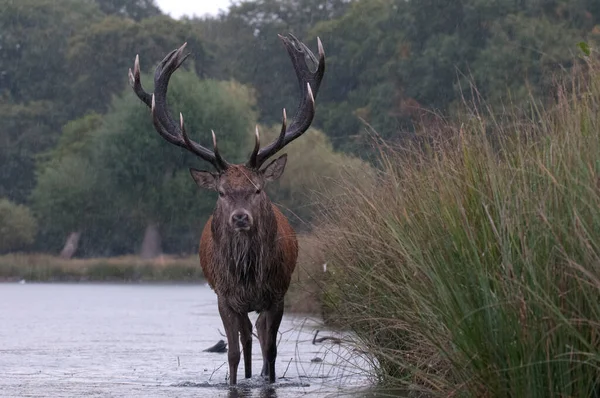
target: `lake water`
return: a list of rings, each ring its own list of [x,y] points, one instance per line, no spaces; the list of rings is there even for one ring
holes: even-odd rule
[[[318,337],[337,334],[323,329],[318,320],[285,314],[281,327],[276,368],[278,379],[274,385],[267,385],[259,376],[262,363],[258,341],[255,336],[253,343],[253,378],[245,381],[242,360],[238,372],[238,388],[229,388],[227,384],[227,354],[202,352],[222,339],[223,327],[216,307],[216,296],[208,286],[194,285],[19,284],[0,284],[0,396],[5,397],[251,397],[287,398],[306,395],[312,397],[355,396],[370,385],[367,376],[368,362],[349,346],[329,343],[312,344],[315,328],[321,329]],[[258,315],[250,314],[253,325]]]

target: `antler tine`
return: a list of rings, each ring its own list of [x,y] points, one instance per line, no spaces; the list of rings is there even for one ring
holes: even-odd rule
[[[169,80],[171,75],[176,71],[190,54],[182,54],[187,44],[185,42],[181,47],[170,52],[161,62],[156,68],[154,80],[155,80],[155,90],[154,94],[150,94],[145,91],[141,84],[140,73],[139,54],[135,59],[133,71],[129,68],[129,78],[130,84],[138,97],[144,103],[151,108],[152,120],[155,128],[160,135],[167,141],[173,144],[186,149],[213,165],[219,171],[223,171],[230,165],[220,156],[215,144],[215,152],[211,151],[190,139],[186,132],[183,117],[181,113],[179,123],[176,123],[171,116],[167,104],[166,98]]]
[[[283,146],[284,141],[286,132],[287,130],[287,117],[286,110],[284,107],[283,109],[282,126],[280,132],[280,134],[277,141],[277,146]]]
[[[200,146],[191,140],[188,135],[185,128],[184,121],[182,113],[180,113],[180,127],[184,141],[187,147],[190,151],[202,158],[210,162],[214,165],[217,170],[225,170],[230,165],[219,155],[218,148],[216,142],[216,137],[214,131],[211,130],[212,134],[214,151],[212,153],[205,148]],[[214,155],[214,161],[213,159],[211,155]],[[209,157],[207,160],[207,152]]]
[[[321,40],[317,37],[317,43],[319,56],[318,60],[308,47],[291,34],[288,36],[279,35],[289,55],[297,77],[301,94],[301,98],[300,103],[292,124],[287,129],[285,110],[283,124],[281,134],[276,140],[260,150],[256,157],[255,168],[259,168],[268,158],[272,156],[292,141],[302,135],[310,126],[314,118],[315,112],[315,101],[325,70],[325,54]],[[307,61],[317,66],[315,72],[308,66]]]
[[[225,170],[229,166],[227,162],[222,158],[218,150],[216,136],[213,130],[211,130],[213,142],[214,155],[215,155],[217,165],[219,166],[218,169]]]
[[[252,168],[256,168],[254,169],[261,167],[257,163],[257,156],[260,149],[260,140],[258,126],[257,124],[255,131],[255,145],[252,152],[249,160],[246,165],[247,167]],[[287,120],[286,111],[283,107],[282,127],[279,135],[276,142],[278,146],[282,146],[284,141],[287,125]]]
[[[180,111],[180,127],[182,134],[182,136],[186,145],[189,150],[202,157],[202,155],[196,152],[193,144],[189,137],[185,128],[184,117],[183,119],[183,115]]]
[[[134,70],[129,69],[129,82],[134,91],[139,98],[149,107],[151,107],[152,95],[146,92],[143,88],[141,83],[140,74],[140,69],[139,54],[137,54],[134,63]]]
[[[259,134],[258,125],[256,125],[255,130],[255,144],[249,160],[247,164],[247,167],[251,168],[255,168],[256,166],[256,159],[258,152],[260,148],[260,138]]]

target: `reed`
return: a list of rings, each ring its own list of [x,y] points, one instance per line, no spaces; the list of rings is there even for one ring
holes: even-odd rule
[[[505,117],[501,120],[472,107],[457,124],[439,126],[416,143],[393,147],[381,143],[381,169],[378,177],[366,181],[351,173],[341,183],[347,190],[324,203],[323,225],[319,232],[331,274],[325,293],[326,311],[335,322],[355,330],[365,348],[376,358],[378,376],[382,383],[438,396],[511,397],[585,397],[600,396],[600,68],[590,62],[585,72],[559,86],[556,105],[546,109],[531,107],[529,118]]]

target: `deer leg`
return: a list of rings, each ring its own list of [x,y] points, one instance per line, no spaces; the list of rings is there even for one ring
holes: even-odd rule
[[[257,329],[257,333],[260,345],[263,361],[263,366],[261,372],[261,377],[268,377],[268,371],[266,349],[266,342],[267,340],[265,335],[266,331],[266,312],[261,312],[257,320],[256,325]]]
[[[281,322],[284,310],[283,299],[282,301],[273,305],[266,313],[266,327],[265,336],[266,356],[264,357],[267,367],[267,371],[269,379],[269,383],[275,383],[275,364],[277,353],[277,340],[279,327]]]
[[[243,353],[244,361],[245,378],[252,378],[252,364],[252,324],[247,314],[240,314],[240,334]]]
[[[237,385],[237,371],[240,359],[239,333],[240,329],[239,324],[239,314],[235,313],[223,300],[219,299],[218,302],[218,308],[225,330],[228,342],[228,358],[230,381],[230,385]]]

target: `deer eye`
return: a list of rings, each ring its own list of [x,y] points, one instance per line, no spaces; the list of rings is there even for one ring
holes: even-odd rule
[[[225,195],[224,191],[218,191],[218,193],[220,197],[224,197]]]
[[[257,193],[257,195],[261,193],[261,189],[257,189],[255,192],[256,195]]]

